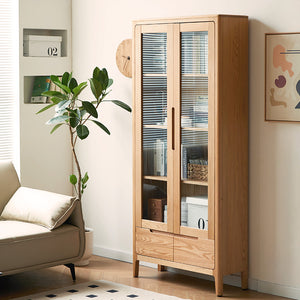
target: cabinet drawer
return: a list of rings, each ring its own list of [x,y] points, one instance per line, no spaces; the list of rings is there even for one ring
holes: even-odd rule
[[[214,241],[206,239],[194,238],[178,236],[174,236],[174,261],[177,262],[192,265],[199,266],[205,268],[214,269]]]
[[[136,252],[141,255],[168,260],[173,260],[173,235],[168,233],[142,228],[136,227]]]

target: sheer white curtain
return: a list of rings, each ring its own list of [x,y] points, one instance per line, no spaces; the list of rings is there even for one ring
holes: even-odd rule
[[[18,125],[18,106],[19,100],[18,95],[19,85],[18,62],[18,14],[18,4],[17,0],[0,0],[0,159],[12,159],[16,160],[17,155]]]

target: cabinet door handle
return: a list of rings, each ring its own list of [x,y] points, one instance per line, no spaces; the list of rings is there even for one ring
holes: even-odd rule
[[[171,123],[172,127],[172,150],[175,150],[175,136],[174,127],[175,113],[175,109],[176,108],[172,107],[172,125]]]

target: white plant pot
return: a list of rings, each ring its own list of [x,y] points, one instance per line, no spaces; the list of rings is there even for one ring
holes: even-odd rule
[[[73,264],[76,266],[86,266],[89,264],[89,260],[92,255],[93,249],[93,229],[89,228],[85,228],[85,239],[86,245],[84,253],[81,259]]]

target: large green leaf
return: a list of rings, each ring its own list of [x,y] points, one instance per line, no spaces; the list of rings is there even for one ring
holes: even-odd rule
[[[66,101],[58,97],[55,96],[50,99],[54,104],[58,104],[63,101]]]
[[[61,81],[63,85],[67,86],[69,81],[69,76],[71,75],[67,72],[65,72],[62,77],[62,81]]]
[[[100,72],[100,69],[98,67],[94,67],[96,68],[93,70],[93,78],[99,81],[100,80],[99,76]]]
[[[74,128],[80,123],[80,119],[78,117],[74,117],[72,116],[69,121],[70,124],[72,128]]]
[[[109,100],[112,102],[116,105],[128,111],[129,112],[133,111],[132,110],[130,106],[129,106],[125,103],[119,100]]]
[[[109,88],[113,83],[113,79],[109,78],[107,88]]]
[[[55,110],[56,112],[60,112],[61,113],[63,111],[70,105],[71,101],[72,100],[64,100],[60,102],[59,102],[56,107]]]
[[[103,79],[103,88],[106,90],[108,86],[109,82],[109,78],[107,70],[104,68],[102,69]]]
[[[54,82],[55,84],[68,94],[72,93],[71,92],[70,88],[67,86],[58,81],[59,82]]]
[[[78,85],[78,84],[75,78],[71,78],[71,79],[68,86],[69,86],[70,89],[73,93],[73,89],[77,87]]]
[[[84,125],[78,125],[76,128],[76,130],[78,137],[82,140],[88,137],[89,133],[89,132],[88,128]]]
[[[73,175],[70,175],[69,179],[71,184],[74,185],[76,185],[77,181],[77,179],[76,175],[72,174]]]
[[[93,122],[97,125],[109,135],[110,135],[110,132],[106,126],[98,121],[94,120],[90,120]]]
[[[51,75],[50,78],[52,82],[56,84],[58,82],[60,82],[59,77],[55,75]]]
[[[53,97],[61,98],[63,100],[67,99],[67,96],[57,91],[45,91],[47,92],[43,92],[42,95],[42,96]]]
[[[60,116],[56,116],[52,118],[48,121],[45,123],[48,125],[53,125],[64,122],[70,118],[69,116],[65,115],[58,115]]]
[[[101,82],[94,78],[90,78],[92,79],[89,79],[90,85],[92,92],[96,99],[98,101],[102,93],[103,88]]]
[[[60,123],[56,125],[55,125],[51,131],[50,134],[51,134],[57,130],[57,129],[63,125],[64,125],[64,123]]]
[[[98,113],[94,105],[91,103],[87,101],[82,101],[82,105],[85,110],[94,117],[97,118],[98,118]]]
[[[88,173],[86,172],[84,176],[81,180],[83,184],[87,183],[87,182],[89,179]]]
[[[79,96],[79,95],[87,86],[87,82],[83,82],[81,83],[76,87],[73,89],[73,99],[74,99]]]
[[[52,103],[54,104],[50,104],[38,111],[36,114],[38,114],[47,110],[57,104]]]

